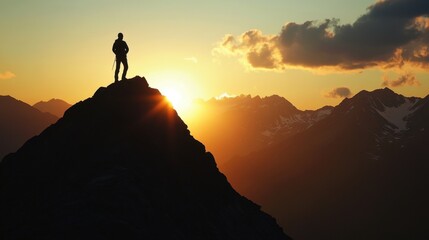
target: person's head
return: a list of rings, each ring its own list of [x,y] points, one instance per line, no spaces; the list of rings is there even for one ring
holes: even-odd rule
[[[123,34],[122,33],[118,33],[118,39],[122,40],[123,38]]]

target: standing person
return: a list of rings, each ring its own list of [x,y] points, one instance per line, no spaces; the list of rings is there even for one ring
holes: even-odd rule
[[[116,61],[115,78],[115,82],[118,82],[118,76],[120,68],[120,64],[122,63],[124,68],[123,71],[121,80],[125,80],[126,79],[126,75],[128,68],[127,56],[126,56],[129,51],[128,45],[127,44],[123,39],[123,35],[122,33],[118,33],[118,39],[116,39],[113,45],[112,50],[115,54],[116,56]]]

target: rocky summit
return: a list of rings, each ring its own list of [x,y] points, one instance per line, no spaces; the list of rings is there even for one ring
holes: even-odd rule
[[[205,150],[205,146],[191,136],[187,126],[157,89],[150,88],[144,78],[137,77],[97,89],[94,96],[71,107],[59,121],[28,141],[15,153],[7,155],[0,164],[0,196],[1,206],[0,239],[191,239],[289,239],[271,216],[261,211],[259,206],[237,193],[231,186],[224,175],[218,171],[213,155]]]

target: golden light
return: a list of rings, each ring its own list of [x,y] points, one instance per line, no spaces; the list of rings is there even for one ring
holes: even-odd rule
[[[192,116],[192,92],[194,88],[190,82],[190,77],[186,74],[180,71],[167,71],[165,72],[158,72],[149,74],[151,79],[153,79],[152,86],[160,90],[161,94],[165,96],[168,100],[172,107],[177,111],[180,116],[186,118]]]
[[[173,88],[165,88],[162,90],[162,94],[167,97],[168,100],[174,108],[176,108],[180,109],[185,107],[186,103],[186,102],[182,93]]]

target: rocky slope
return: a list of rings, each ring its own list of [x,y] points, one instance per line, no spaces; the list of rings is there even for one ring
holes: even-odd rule
[[[185,124],[167,102],[158,90],[150,88],[144,78],[136,77],[99,89],[92,97],[71,107],[59,121],[29,141],[15,153],[7,156],[0,165],[0,202],[1,220],[0,229],[3,239],[288,239],[272,217],[260,211],[260,207],[239,194],[232,188],[223,174],[218,171],[213,155],[205,151],[205,147],[191,136]]]

